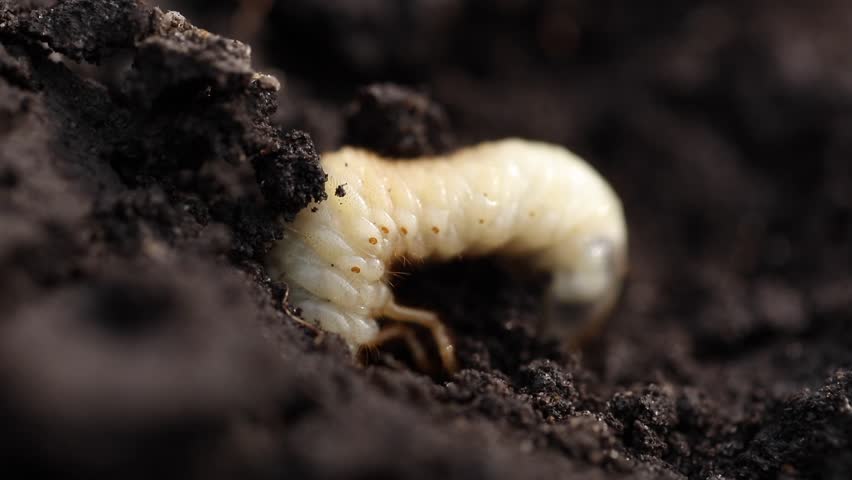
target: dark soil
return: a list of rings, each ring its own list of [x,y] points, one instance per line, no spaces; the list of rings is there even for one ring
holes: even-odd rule
[[[764,0],[735,2],[498,0],[174,1],[162,6],[181,10],[196,24],[246,43],[202,31],[176,16],[132,0],[0,0],[0,362],[1,468],[71,478],[480,478],[838,478],[852,478],[852,55],[852,3],[820,0],[794,7]],[[543,283],[483,260],[431,267],[407,277],[397,288],[407,303],[437,309],[455,334],[462,370],[450,378],[433,378],[408,368],[404,351],[391,348],[360,367],[338,339],[302,327],[282,306],[287,287],[268,278],[261,260],[283,228],[276,222],[324,196],[317,154],[346,142],[405,158],[507,136],[519,136],[567,145],[601,170],[624,199],[631,230],[631,276],[622,303],[603,334],[575,354],[536,335]]]

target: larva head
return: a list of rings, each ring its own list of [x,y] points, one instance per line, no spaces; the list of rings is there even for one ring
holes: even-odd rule
[[[548,328],[552,333],[563,335],[575,329],[579,319],[581,327],[596,323],[609,313],[619,296],[627,269],[627,231],[621,202],[607,183],[590,169],[589,176],[583,182],[583,202],[574,213],[579,220],[571,226],[571,232],[552,254],[551,259],[555,261],[553,277],[548,296],[549,303]],[[575,312],[580,309],[586,313],[578,319]]]

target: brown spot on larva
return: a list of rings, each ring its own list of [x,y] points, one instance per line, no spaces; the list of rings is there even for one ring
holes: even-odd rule
[[[354,265],[351,269],[352,272],[356,273],[356,274],[361,272],[361,269],[359,267],[355,266]]]
[[[481,218],[480,217],[479,222],[480,224],[484,224],[485,222],[485,220]]]
[[[402,227],[401,226],[400,231],[403,235],[407,235],[408,234],[408,230],[404,227]]]
[[[440,230],[437,226],[433,226],[432,229],[433,233],[437,234],[441,231]]]
[[[484,192],[483,191],[483,196],[486,197],[488,197],[488,194]]]
[[[387,235],[390,231],[386,226],[381,226],[380,229],[381,230],[383,234]]]
[[[529,211],[529,216],[532,217],[533,217],[537,214],[535,212],[531,211],[530,213]]]
[[[369,239],[369,243],[373,245],[375,245],[379,242],[378,241],[375,237],[370,237]]]

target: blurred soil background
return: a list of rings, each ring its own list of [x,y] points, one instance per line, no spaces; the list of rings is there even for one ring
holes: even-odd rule
[[[668,478],[672,479],[849,478],[852,474],[852,180],[852,4],[845,2],[554,0],[168,0],[159,10],[136,0],[0,0],[0,365],[1,469],[74,478],[252,478],[361,479]],[[429,268],[406,277],[397,290],[409,303],[437,309],[455,334],[463,370],[449,379],[412,372],[401,349],[390,348],[365,367],[354,363],[341,341],[300,326],[282,308],[286,287],[267,276],[262,259],[281,230],[278,215],[289,218],[323,193],[317,154],[350,143],[402,158],[434,153],[510,135],[564,144],[598,168],[621,195],[631,228],[631,273],[623,301],[600,337],[573,354],[536,334],[544,279],[529,279],[485,259]]]

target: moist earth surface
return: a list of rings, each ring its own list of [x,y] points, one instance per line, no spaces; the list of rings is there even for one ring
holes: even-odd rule
[[[168,1],[158,7],[135,0],[0,0],[0,380],[6,394],[0,404],[5,433],[0,439],[4,469],[77,478],[598,478],[850,478],[852,465],[852,63],[845,46],[852,42],[852,4],[825,0],[794,6],[765,1],[703,2],[411,0]],[[342,341],[299,324],[286,304],[286,286],[269,277],[262,260],[290,217],[325,194],[318,153],[353,144],[403,160],[515,135],[565,145],[599,169],[623,198],[631,234],[631,272],[620,306],[600,334],[576,352],[538,335],[546,278],[532,278],[486,258],[423,266],[399,278],[394,289],[409,304],[437,310],[452,330],[462,369],[452,376],[416,372],[404,347],[392,344],[355,362]]]

